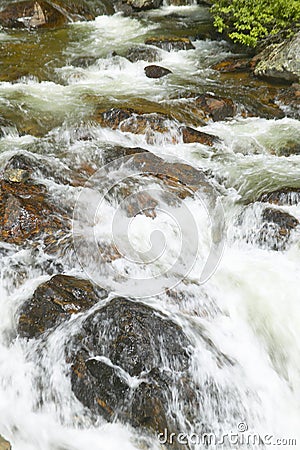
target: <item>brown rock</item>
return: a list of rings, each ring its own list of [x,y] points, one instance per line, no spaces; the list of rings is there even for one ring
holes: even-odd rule
[[[277,96],[276,100],[286,107],[285,110],[286,115],[298,119],[300,118],[300,85],[299,83],[295,83],[290,86],[290,87],[283,89],[280,90]]]
[[[207,133],[201,132],[192,128],[188,127],[184,126],[186,127],[181,127],[181,130],[184,144],[185,143],[200,143],[205,145],[212,146],[220,142],[219,138],[214,136]]]
[[[144,69],[146,76],[149,78],[161,78],[173,72],[168,69],[160,66],[153,65],[151,65],[144,68],[146,69]]]
[[[19,1],[8,6],[0,12],[0,25],[11,28],[46,28],[59,27],[64,25],[68,22],[68,18],[63,12],[48,2],[43,0],[37,1]]]
[[[224,120],[229,117],[233,117],[235,113],[235,107],[233,102],[231,99],[223,98],[210,94],[203,94],[196,97],[195,102],[196,105],[207,118],[212,118],[213,121],[220,121]]]
[[[28,241],[42,236],[47,246],[55,242],[58,236],[64,235],[68,232],[69,224],[67,220],[59,209],[51,205],[48,201],[45,188],[28,180],[30,173],[23,169],[9,169],[0,181],[0,237],[3,241],[15,244],[24,244]]]
[[[40,285],[35,291],[32,297],[23,304],[20,310],[20,314],[18,326],[18,332],[21,337],[34,338],[38,337],[43,333],[58,324],[72,315],[85,311],[90,308],[106,295],[106,291],[98,289],[97,291],[91,282],[71,276],[63,275],[56,275],[48,281]]]
[[[254,63],[252,63],[251,59],[241,59],[231,58],[220,62],[212,66],[212,69],[225,73],[240,72],[250,71],[254,70]]]
[[[265,247],[270,248],[277,251],[280,250],[285,250],[292,230],[296,228],[299,224],[299,222],[295,217],[288,213],[284,211],[273,208],[266,208],[263,212],[262,216],[263,226],[259,234],[259,244]]]
[[[140,45],[129,49],[126,55],[126,58],[133,63],[141,60],[149,62],[153,62],[158,61],[161,59],[160,52],[158,49],[149,47],[150,46],[144,46]]]
[[[11,450],[11,444],[0,435],[0,450]]]
[[[179,37],[171,37],[159,36],[161,37],[156,37],[148,38],[145,42],[146,45],[152,45],[162,49],[166,51],[180,50],[184,50],[195,49],[194,45],[191,42],[189,38]]]
[[[300,201],[300,188],[286,187],[284,188],[283,188],[266,193],[264,193],[260,196],[259,201],[263,202],[267,202],[272,204],[281,205],[295,205],[299,203]]]
[[[123,109],[115,108],[110,109],[110,110],[98,113],[96,120],[102,125],[114,129],[120,128],[119,129],[124,132],[129,132],[137,134],[150,133],[148,137],[151,139],[153,131],[154,132],[164,133],[169,131],[169,127],[166,122],[168,118],[160,114],[142,114],[130,108]]]
[[[189,383],[187,372],[189,361],[187,349],[189,342],[182,329],[165,315],[142,303],[118,297],[114,299],[90,315],[83,323],[80,331],[71,343],[68,359],[72,362],[71,380],[73,392],[80,401],[93,412],[102,416],[109,421],[120,420],[133,426],[147,430],[153,433],[162,432],[167,428],[170,432],[176,426],[176,418],[168,412],[169,399],[173,389],[178,389],[178,395],[183,397],[188,405],[189,399],[183,386]],[[129,377],[139,377],[142,381],[135,386],[129,385]],[[162,354],[167,355],[162,362]],[[183,381],[184,372],[186,376]]]

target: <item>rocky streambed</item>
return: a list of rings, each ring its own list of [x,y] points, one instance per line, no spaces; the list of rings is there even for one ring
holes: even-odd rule
[[[298,35],[285,42],[275,42],[254,56],[230,44],[214,31],[207,4],[164,4],[158,1],[52,1],[1,2],[0,28],[0,255],[1,290],[0,357],[0,433],[10,441],[14,450],[207,448],[209,434],[212,448],[217,448],[226,434],[225,448],[261,448],[266,437],[288,440],[286,448],[296,448],[299,419],[299,296],[298,292],[300,160],[299,100],[300,96]],[[229,440],[230,433],[239,433],[237,446]],[[11,445],[0,437],[0,448],[9,449]],[[241,441],[247,430],[251,444]]]

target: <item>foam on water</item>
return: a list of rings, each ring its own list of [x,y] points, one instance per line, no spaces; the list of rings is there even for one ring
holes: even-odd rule
[[[34,174],[62,203],[74,205],[82,188],[60,184],[58,172],[73,176],[70,169],[91,161],[100,164],[105,144],[129,147],[142,147],[161,157],[182,158],[194,167],[209,170],[216,178],[212,181],[224,204],[228,239],[226,249],[214,276],[202,287],[199,282],[204,260],[213,242],[208,211],[198,198],[185,198],[177,208],[157,212],[156,218],[139,215],[129,222],[124,213],[120,217],[128,226],[124,240],[145,260],[139,265],[123,257],[111,263],[117,275],[133,277],[137,296],[145,294],[146,283],[141,286],[140,279],[152,280],[158,273],[166,273],[179,253],[184,263],[195,250],[194,231],[198,232],[196,258],[185,278],[175,289],[178,298],[166,295],[164,282],[178,278],[182,273],[172,273],[160,284],[160,295],[144,299],[146,303],[167,314],[184,328],[194,345],[193,361],[191,372],[195,381],[208,386],[207,391],[199,393],[199,417],[209,429],[226,433],[243,421],[261,435],[273,434],[280,438],[298,438],[300,414],[299,400],[300,388],[299,340],[300,304],[298,284],[300,250],[297,235],[292,238],[290,247],[280,252],[260,248],[252,241],[246,243],[245,232],[259,225],[257,217],[263,206],[254,206],[237,230],[236,224],[247,202],[256,200],[262,192],[297,183],[299,179],[299,158],[297,154],[287,157],[277,155],[278,148],[299,142],[299,121],[287,118],[278,120],[236,118],[230,121],[208,124],[206,130],[224,140],[213,148],[198,144],[182,144],[179,139],[174,142],[174,129],[164,136],[157,134],[150,143],[145,136],[102,128],[94,123],[85,125],[81,130],[78,124],[90,107],[85,105],[82,96],[94,93],[101,100],[140,97],[161,102],[178,91],[189,91],[189,80],[199,86],[204,77],[209,85],[218,83],[210,68],[210,64],[230,54],[227,44],[208,41],[196,41],[196,51],[162,52],[162,64],[174,72],[162,80],[148,80],[143,73],[146,62],[131,63],[122,56],[111,57],[110,52],[125,50],[135,43],[140,43],[160,26],[152,18],[180,12],[192,15],[198,8],[194,6],[178,7],[166,6],[159,10],[146,13],[150,20],[128,18],[120,14],[98,17],[94,22],[72,24],[72,29],[82,34],[83,40],[70,43],[66,51],[70,58],[84,53],[100,58],[91,67],[84,69],[67,65],[57,70],[63,85],[27,77],[13,83],[0,83],[1,103],[3,110],[21,107],[32,115],[43,113],[59,117],[65,122],[40,139],[29,135],[18,137],[15,130],[7,129],[0,141],[1,165],[19,151],[37,157],[42,165],[51,165],[54,174],[52,179],[43,179],[43,171]],[[43,267],[49,258],[41,250],[39,254],[3,243],[1,247],[0,330],[0,432],[12,442],[14,450],[107,450],[144,448],[136,431],[117,423],[108,424],[100,419],[96,424],[72,393],[63,347],[82,319],[68,321],[42,340],[25,341],[16,337],[18,308],[51,273]],[[113,219],[119,203],[106,200],[93,219],[100,192],[94,187],[86,203],[91,209],[91,219],[85,208],[88,231],[97,242],[113,243]],[[88,276],[88,269],[61,256],[59,261],[65,273]],[[186,428],[185,418],[175,390],[172,406]],[[292,205],[281,208],[300,219],[300,206]],[[194,222],[188,220],[178,231],[178,224],[183,223],[187,210],[191,211]],[[181,252],[182,233],[191,238]],[[157,442],[150,442],[150,449],[159,449]],[[81,140],[87,130],[89,134],[89,140]],[[162,189],[153,182],[156,194]],[[7,38],[5,33],[0,33],[0,41]],[[165,250],[164,257],[159,259],[161,249]],[[175,267],[183,270],[184,264]]]

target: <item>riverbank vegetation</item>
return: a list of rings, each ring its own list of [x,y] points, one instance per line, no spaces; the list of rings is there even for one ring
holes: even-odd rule
[[[243,44],[252,47],[256,47],[260,40],[270,35],[275,35],[280,32],[284,32],[286,37],[292,35],[296,30],[300,28],[300,15],[299,0],[261,0],[257,1],[251,0],[217,0],[213,5],[211,10],[214,18],[214,23],[219,32],[225,32],[235,42]]]

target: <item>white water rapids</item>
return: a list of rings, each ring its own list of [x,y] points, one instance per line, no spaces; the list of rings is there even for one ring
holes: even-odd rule
[[[182,282],[175,288],[181,300],[176,301],[163,294],[141,300],[167,314],[181,325],[195,346],[192,371],[195,380],[213,382],[202,394],[198,420],[218,435],[237,431],[239,424],[247,424],[248,432],[262,436],[271,435],[279,439],[297,439],[297,445],[287,445],[283,448],[300,449],[300,335],[300,264],[299,230],[292,231],[289,248],[281,252],[259,247],[254,240],[244,238],[248,231],[256,229],[260,205],[247,206],[238,200],[256,197],[266,189],[282,187],[288,183],[296,183],[300,175],[300,155],[282,157],[275,152],[278,147],[290,141],[297,142],[300,137],[300,122],[294,119],[243,118],[239,113],[231,120],[207,124],[206,131],[223,139],[214,149],[200,144],[172,143],[172,132],[149,143],[143,135],[113,131],[96,124],[82,125],[84,116],[91,109],[89,98],[98,98],[100,103],[121,101],[125,98],[140,98],[163,103],[176,93],[192,90],[197,86],[208,91],[220,90],[220,81],[210,66],[230,55],[230,48],[225,42],[195,40],[195,50],[162,52],[161,65],[172,70],[172,74],[160,80],[147,79],[144,74],[145,61],[132,63],[122,56],[112,56],[113,51],[120,54],[135,43],[143,42],[147,35],[162,34],[169,14],[181,14],[183,23],[194,16],[207,21],[207,8],[191,7],[166,7],[137,19],[119,15],[98,17],[94,22],[70,24],[70,40],[63,51],[68,61],[82,55],[97,56],[97,62],[87,68],[73,67],[69,62],[57,68],[53,79],[44,82],[28,75],[12,83],[0,82],[0,108],[30,117],[33,121],[45,119],[50,128],[44,137],[19,136],[14,128],[6,128],[0,143],[0,163],[3,168],[9,158],[20,151],[34,155],[42,165],[49,165],[56,175],[67,176],[69,168],[77,168],[89,162],[98,163],[106,145],[121,145],[125,147],[141,147],[165,158],[181,158],[189,164],[210,173],[223,203],[227,236],[225,247],[216,271],[204,285],[199,284],[203,255],[211,245],[207,212],[199,200],[188,198],[182,204],[192,212],[199,234],[200,256]],[[70,333],[76,329],[76,321],[72,320],[56,329],[45,341],[18,339],[16,332],[18,308],[60,265],[65,273],[85,276],[80,264],[62,256],[49,262],[42,250],[21,249],[16,246],[0,243],[0,433],[10,441],[14,450],[124,450],[143,448],[137,431],[118,423],[108,424],[101,420],[95,425],[72,392],[64,356],[64,345]],[[162,212],[154,219],[140,215],[129,225],[130,242],[140,253],[151,249],[151,233],[158,230],[164,235],[167,250],[159,265],[141,267],[119,260],[115,262],[116,270],[138,280],[153,276],[154,270],[167,270],[179,251],[178,223]],[[59,183],[57,177],[44,178],[39,171],[36,176],[62,204],[74,204],[82,188]],[[110,214],[115,206],[103,203],[95,234],[108,242],[111,238]],[[202,330],[216,349],[233,363],[219,363],[201,337]],[[281,207],[300,220],[300,205]],[[20,39],[1,30],[0,41]],[[160,449],[158,441],[152,440],[149,448]],[[137,296],[142,296],[144,286],[138,283]],[[239,227],[238,219],[245,208],[247,212]],[[253,444],[247,448],[277,448]],[[193,445],[194,450],[206,448],[202,443]],[[183,257],[188,257],[192,249],[184,248]],[[185,234],[193,233],[186,222]],[[80,139],[88,131],[90,140]],[[233,445],[215,448],[242,448]],[[231,89],[227,84],[225,97]],[[197,433],[197,428],[188,431]]]

